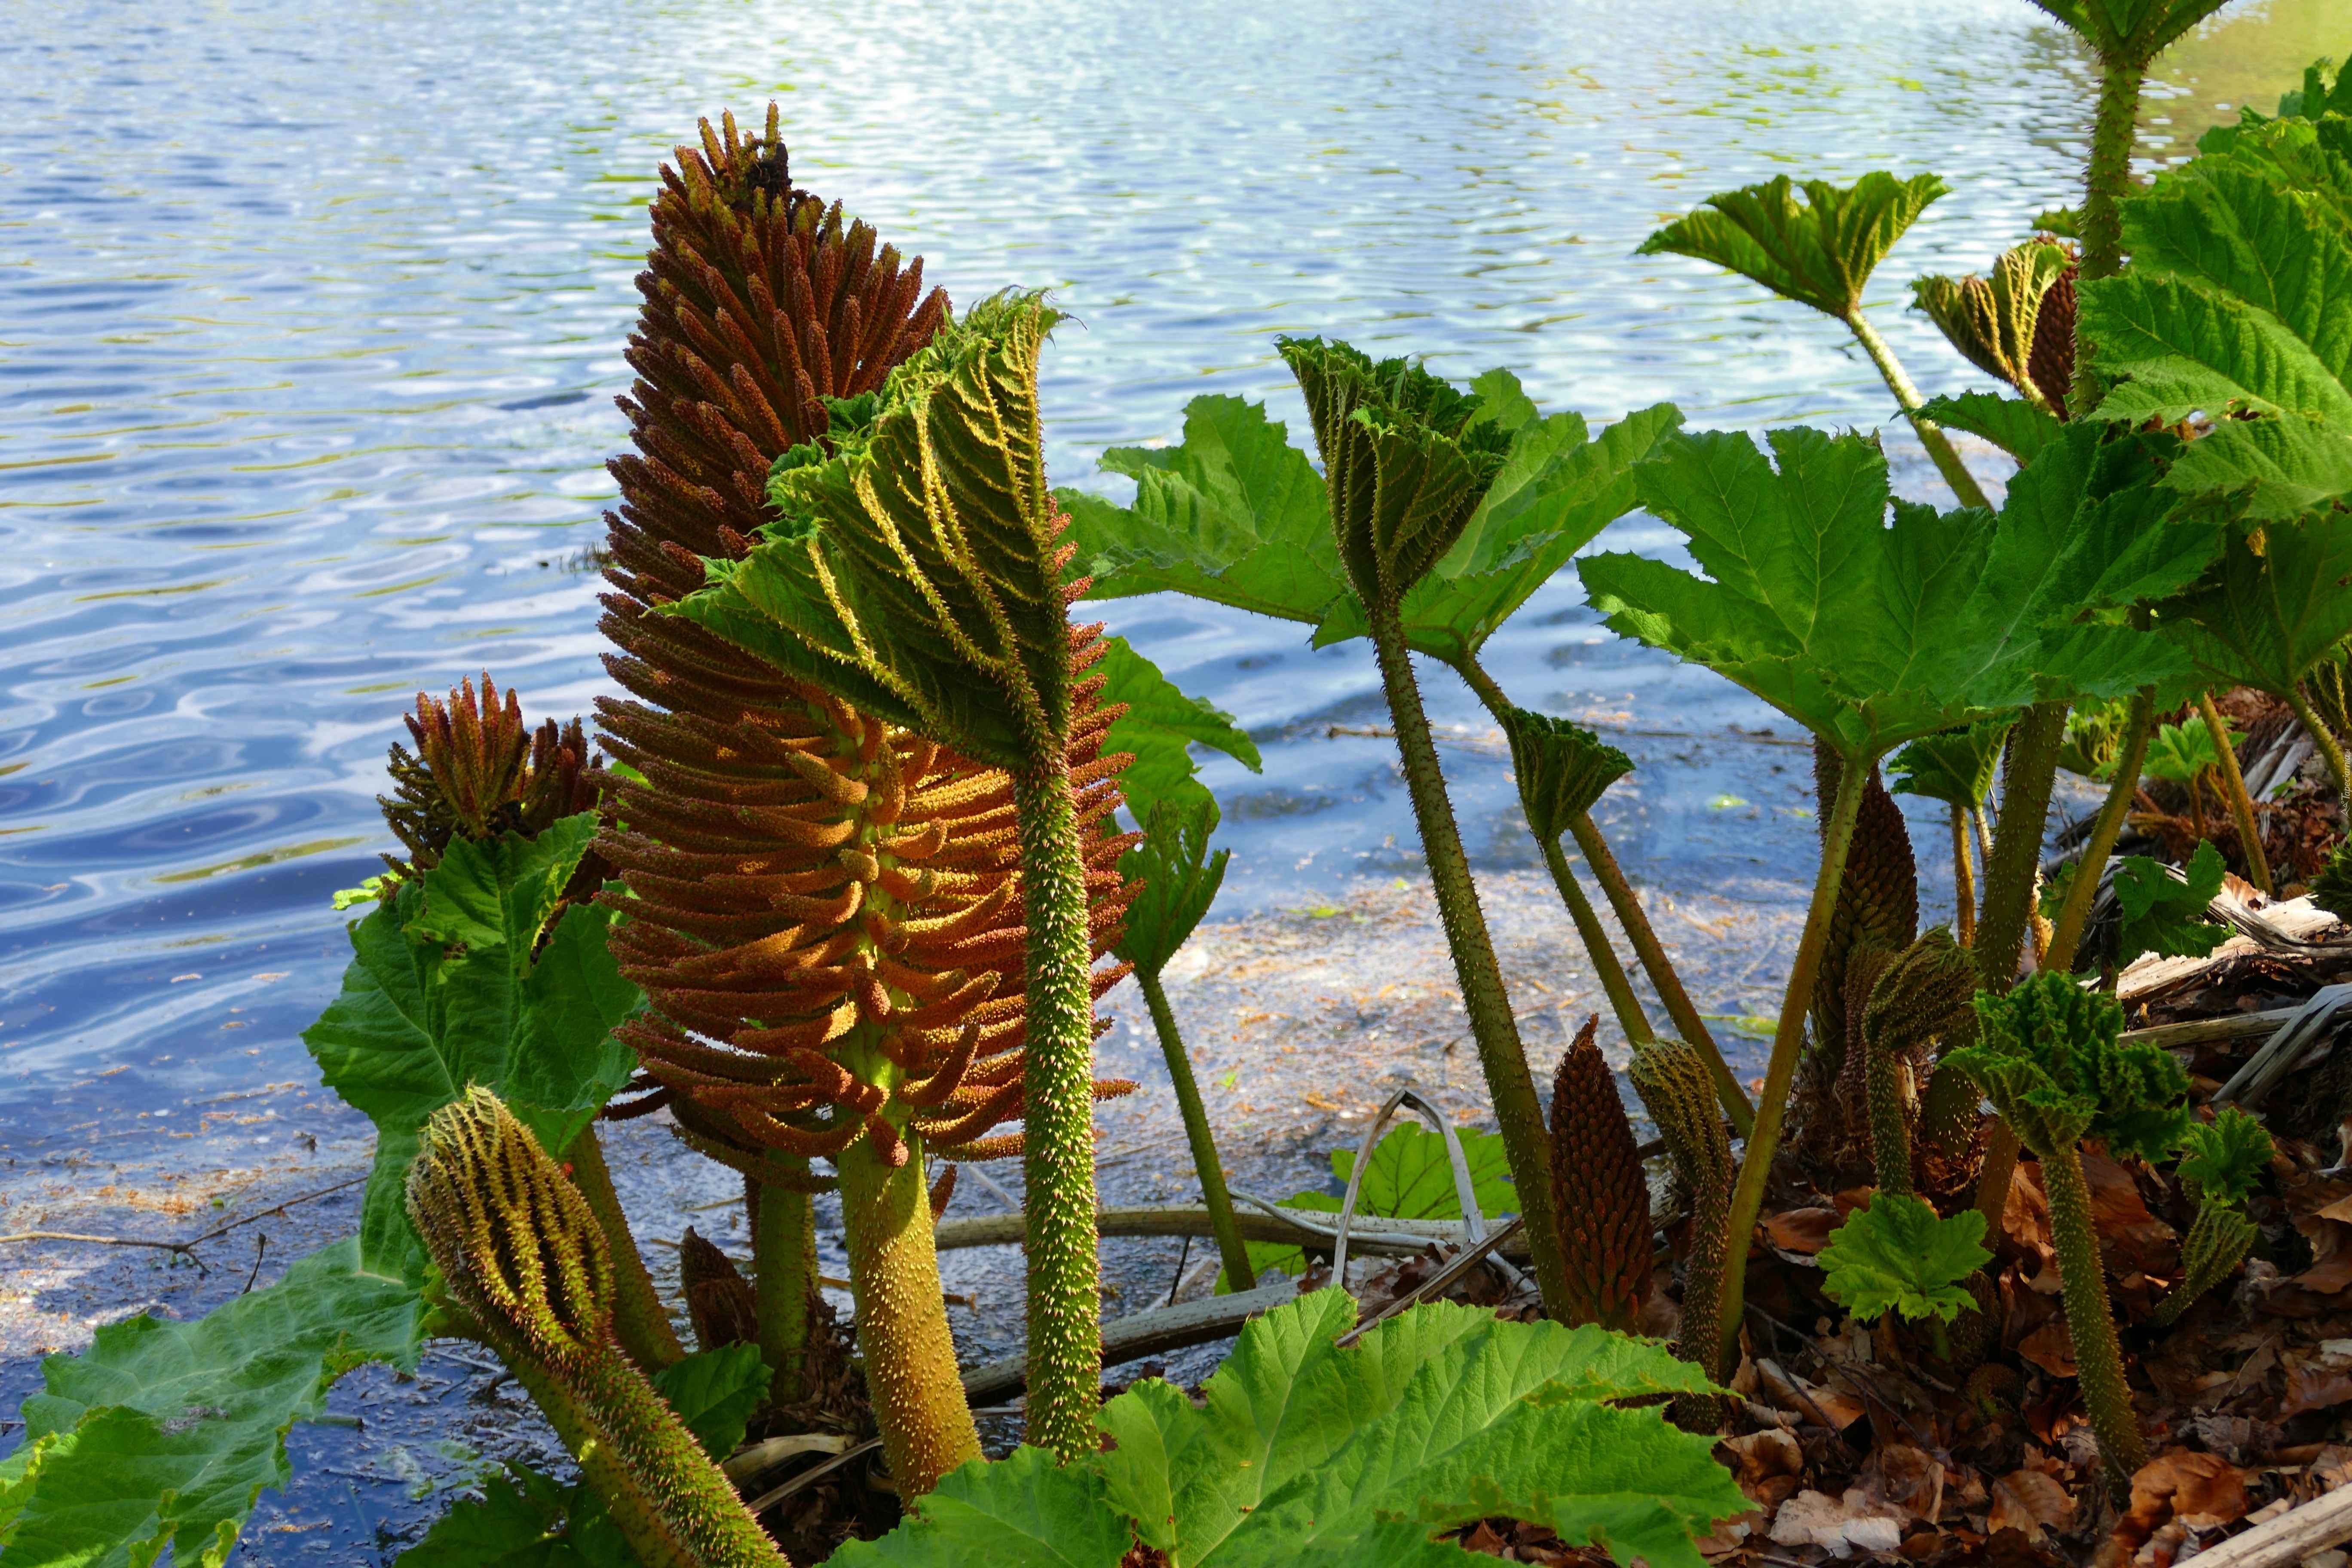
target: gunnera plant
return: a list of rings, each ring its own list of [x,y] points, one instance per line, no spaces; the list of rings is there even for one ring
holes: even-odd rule
[[[2040,1160],[2050,1206],[2064,1310],[2076,1355],[2084,1401],[2113,1484],[2123,1487],[2148,1458],[2137,1423],[2108,1300],[2089,1193],[2077,1145],[2086,1137],[2097,1137],[2116,1157],[2163,1158],[2179,1146],[2189,1127],[2187,1070],[2160,1047],[2121,1044],[2122,1011],[2113,997],[2085,991],[2068,975],[2042,971],[2003,995],[1979,994],[1975,1003],[1980,1024],[1979,1043],[1948,1054],[1944,1069],[1966,1074],[1990,1098],[2015,1138]]]
[[[478,1087],[435,1113],[407,1181],[407,1208],[442,1274],[443,1311],[495,1351],[547,1415],[638,1556],[646,1563],[707,1568],[762,1568],[786,1563],[692,1435],[621,1351],[614,1333],[614,1278],[603,1231],[583,1198],[495,1095]]]
[[[1115,861],[1135,837],[1108,832],[1119,760],[1095,754],[1113,713],[1092,707],[1102,679],[1087,673],[1107,651],[1098,627],[1073,627],[1066,605],[1084,587],[1064,584],[1063,516],[1046,486],[1036,393],[1037,356],[1058,315],[1037,296],[1003,294],[983,302],[890,375],[878,397],[830,405],[836,423],[826,445],[794,447],[774,465],[769,493],[777,513],[742,556],[708,560],[710,586],[680,601],[676,611],[838,700],[1005,774],[1021,874],[1017,922],[1025,938],[1022,1079],[1029,1270],[1029,1440],[1069,1458],[1094,1445],[1100,1356],[1091,1113],[1094,999],[1124,968],[1097,973],[1092,964],[1116,940],[1127,897]],[[951,1359],[931,1373],[953,1381]]]

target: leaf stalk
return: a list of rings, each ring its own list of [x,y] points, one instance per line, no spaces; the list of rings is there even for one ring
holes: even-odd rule
[[[1717,1333],[1726,1364],[1736,1364],[1737,1337],[1743,1312],[1747,1239],[1759,1215],[1804,1042],[1804,1019],[1829,939],[1831,921],[1861,805],[1874,769],[1850,763],[1843,769],[1823,837],[1820,869],[1786,990],[1753,1131],[1747,1139],[1727,1216],[1726,1235],[1728,1253]]]
[[[1138,967],[1135,975],[1150,1009],[1177,1099],[1223,1265],[1234,1291],[1255,1289],[1256,1280],[1238,1225],[1198,1084],[1159,970]]]

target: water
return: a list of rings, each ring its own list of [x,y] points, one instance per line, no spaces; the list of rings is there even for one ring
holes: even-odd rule
[[[782,102],[801,182],[851,203],[965,301],[1005,284],[1048,285],[1075,315],[1046,363],[1055,472],[1117,490],[1091,464],[1105,445],[1171,438],[1192,395],[1261,395],[1304,430],[1274,337],[1330,331],[1461,374],[1507,363],[1542,403],[1603,419],[1671,397],[1698,424],[1883,423],[1887,398],[1832,326],[1696,263],[1630,255],[1642,235],[1716,188],[1768,176],[1936,168],[1955,184],[1881,272],[1876,315],[1930,392],[1977,383],[1902,300],[1913,272],[1976,267],[2068,189],[2085,67],[2024,0],[1837,5],[1708,0],[1636,7],[1503,3],[1445,17],[1391,3],[1177,7],[998,0],[924,5],[348,5],[324,27],[293,7],[257,0],[191,9],[16,4],[0,12],[12,93],[0,158],[0,1143],[18,1148],[99,1113],[309,1075],[296,1034],[332,991],[345,946],[327,896],[374,869],[383,754],[411,697],[487,668],[540,714],[582,711],[604,685],[587,552],[599,540],[653,169],[702,113]],[[1237,858],[1227,909],[1276,909],[1412,867],[1410,820],[1385,741],[1328,735],[1381,717],[1364,645],[1310,654],[1295,630],[1189,603],[1138,600],[1105,611],[1183,684],[1232,710],[1268,744],[1264,778],[1214,765]],[[1521,702],[1683,732],[1773,720],[1725,684],[1608,638],[1565,573],[1496,642],[1495,670]],[[2233,92],[2284,80],[2320,38],[2321,0],[2276,0],[2213,23],[2176,66],[2179,124],[2149,130],[2151,156],[2177,153],[2212,110],[2200,62]],[[1713,885],[1724,752],[1709,748],[1643,785],[1624,853],[1654,882]],[[1499,763],[1465,754],[1456,790],[1474,850],[1496,865],[1527,860]],[[1741,864],[1801,877],[1808,836],[1797,820],[1736,835]],[[1438,720],[1483,730],[1483,716],[1442,673],[1429,681]],[[1670,533],[1632,519],[1608,542],[1672,552]]]

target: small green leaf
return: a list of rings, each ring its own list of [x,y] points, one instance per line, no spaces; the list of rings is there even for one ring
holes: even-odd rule
[[[1220,816],[1214,801],[1204,789],[1192,802],[1163,800],[1153,804],[1144,823],[1144,842],[1122,855],[1118,868],[1122,878],[1142,880],[1144,889],[1128,908],[1124,933],[1113,952],[1146,974],[1156,976],[1188,939],[1213,904],[1222,883],[1230,851],[1209,852],[1209,840]]]
[[[1973,810],[1979,808],[1990,795],[2006,737],[2015,720],[2004,716],[1923,738],[1904,747],[1888,761],[1887,773],[1895,779],[1891,793],[1906,793]]]
[[[598,906],[567,908],[534,952],[562,890],[597,828],[593,814],[562,818],[531,840],[511,833],[491,841],[452,840],[440,865],[409,880],[352,928],[354,953],[339,994],[304,1036],[329,1087],[377,1124],[375,1167],[362,1203],[361,1240],[368,1269],[420,1281],[426,1260],[404,1209],[404,1181],[426,1119],[478,1081],[502,1096],[549,1151],[561,1151],[629,1077],[635,1057],[611,1031],[642,1004],[642,992],[622,977],[604,942],[613,914]]]
[[[1817,180],[1804,183],[1805,205],[1798,204],[1790,176],[1710,196],[1705,209],[1650,235],[1639,254],[1677,253],[1714,263],[1748,278],[1778,294],[1842,320],[1859,311],[1870,274],[1923,211],[1950,188],[1933,174],[1899,181],[1885,172],[1873,172],[1849,188]]]
[[[2192,1124],[2183,1141],[2183,1155],[2177,1169],[2182,1178],[2195,1183],[2206,1200],[2235,1203],[2250,1191],[2270,1162],[2273,1152],[2271,1137],[2257,1121],[2236,1106],[2225,1106],[2210,1121]]]
[[[2165,723],[2152,735],[2142,768],[2143,775],[2185,784],[2221,765],[2221,752],[2202,714],[2191,714],[2184,724]],[[2240,738],[2232,729],[2227,738],[2231,744]]]
[[[2105,779],[2112,775],[2128,721],[2129,704],[2127,698],[2078,703],[2068,714],[2059,758],[2059,766],[2086,778]]]
[[[1194,742],[1223,752],[1254,772],[1262,771],[1262,758],[1254,742],[1223,710],[1180,689],[1123,637],[1106,637],[1106,654],[1097,668],[1107,682],[1098,700],[1105,705],[1124,704],[1129,710],[1112,724],[1101,750],[1106,753],[1127,752],[1136,758],[1120,778],[1121,790],[1139,824],[1146,820],[1158,802],[1205,797],[1207,790],[1192,782],[1196,767],[1189,750]]]
[[[2228,937],[2229,930],[2206,919],[2207,907],[2221,890],[2226,865],[2210,842],[2200,841],[2183,878],[2148,857],[2127,856],[2119,862],[2112,882],[2124,920],[2117,950],[2120,962],[2127,963],[2148,952],[2162,956],[2203,957]]]
[[[1913,1195],[1881,1193],[1864,1209],[1852,1214],[1833,1233],[1819,1257],[1827,1293],[1858,1318],[1873,1319],[1892,1310],[1913,1321],[1933,1316],[1948,1322],[1976,1304],[1961,1282],[1992,1258],[1981,1243],[1986,1225],[1981,1212],[1966,1207],[1948,1216],[1939,1216],[1932,1205]]]
[[[712,1459],[723,1459],[741,1444],[749,1417],[767,1399],[772,1377],[756,1345],[736,1343],[693,1354],[653,1374],[653,1384]]]

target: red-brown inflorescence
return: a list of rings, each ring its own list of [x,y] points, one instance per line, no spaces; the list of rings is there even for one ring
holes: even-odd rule
[[[1551,1163],[1572,1307],[1576,1319],[1626,1331],[1635,1331],[1650,1284],[1652,1256],[1648,1183],[1626,1111],[1596,1040],[1598,1015],[1590,1017],[1558,1065],[1549,1117]]]
[[[1024,931],[1011,780],[793,681],[683,618],[651,613],[703,585],[702,558],[734,553],[768,517],[763,488],[773,458],[827,432],[824,401],[873,391],[946,319],[948,301],[866,226],[793,186],[772,105],[764,137],[740,137],[731,118],[679,155],[652,208],[655,245],[629,359],[640,377],[625,400],[638,449],[610,465],[623,496],[611,527],[604,629],[619,649],[607,667],[635,700],[599,700],[604,742],[646,782],[624,785],[601,847],[630,884],[612,948],[654,1005],[626,1033],[646,1066],[646,1094],[608,1115],[668,1105],[699,1147],[772,1180],[782,1173],[763,1154],[832,1155],[870,1132],[887,1160],[904,1159],[907,1126],[968,1160],[1016,1153],[1019,1134],[991,1134],[1022,1115]],[[1114,868],[1129,842],[1110,822],[1123,757],[1098,754],[1117,709],[1097,708],[1089,689],[1067,756],[1086,826],[1096,955],[1107,952],[1131,893]],[[1074,634],[1073,662],[1082,669],[1102,657],[1098,627]],[[1098,996],[1124,970],[1097,975]]]
[[[501,693],[485,672],[478,699],[470,680],[450,693],[446,703],[420,691],[415,712],[404,718],[416,751],[394,743],[388,766],[395,793],[378,799],[388,825],[408,851],[409,859],[383,857],[394,878],[404,879],[436,867],[453,837],[486,841],[509,830],[531,837],[560,818],[595,809],[611,778],[593,758],[578,718],[560,728],[551,718],[534,731],[526,727],[517,692]],[[584,858],[566,897],[591,892],[610,871],[593,853]]]

